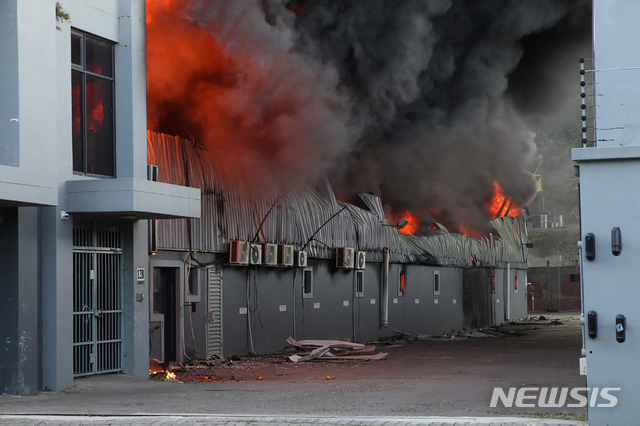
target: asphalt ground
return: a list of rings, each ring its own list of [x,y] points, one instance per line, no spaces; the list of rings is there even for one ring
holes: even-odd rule
[[[494,387],[554,386],[565,387],[585,386],[585,377],[579,374],[578,361],[581,345],[581,330],[576,313],[571,317],[556,314],[562,324],[551,324],[548,320],[508,328],[522,335],[515,337],[406,342],[397,347],[379,347],[390,355],[386,361],[333,363],[317,362],[294,364],[287,361],[284,354],[242,359],[229,365],[189,370],[178,375],[185,383],[164,382],[133,378],[119,374],[77,379],[72,387],[63,392],[44,392],[32,397],[0,396],[0,424],[94,424],[250,424],[301,424],[310,423],[343,424],[383,424],[375,422],[432,422],[419,424],[479,424],[477,418],[487,422],[505,416],[530,418],[530,424],[562,424],[561,419],[575,425],[586,418],[586,409],[548,408],[490,408],[489,404]],[[224,379],[201,382],[188,380],[203,374]],[[80,415],[126,416],[120,419],[100,417],[76,417]],[[45,414],[44,420],[24,417]],[[68,420],[50,415],[75,416]],[[447,419],[458,419],[458,423],[444,423]]]

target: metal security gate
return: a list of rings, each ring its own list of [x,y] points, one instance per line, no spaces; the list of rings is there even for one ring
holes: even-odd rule
[[[73,240],[74,244],[73,261],[74,275],[73,364],[74,377],[122,371],[122,307],[121,256],[122,252],[121,233],[118,224],[109,222],[85,221],[74,219],[74,229]]]
[[[216,266],[208,268],[208,311],[207,350],[207,356],[214,355],[223,356],[222,325],[222,269]]]

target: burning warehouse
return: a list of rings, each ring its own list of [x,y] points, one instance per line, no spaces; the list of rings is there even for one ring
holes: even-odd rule
[[[163,359],[197,358],[210,355],[260,353],[279,350],[288,336],[298,339],[350,339],[354,341],[368,341],[393,334],[395,330],[419,333],[448,333],[463,328],[469,329],[502,324],[505,320],[526,315],[526,253],[527,233],[522,217],[500,217],[491,222],[494,231],[480,239],[447,232],[444,226],[434,222],[430,237],[403,234],[387,222],[381,199],[374,194],[359,194],[359,206],[337,200],[327,180],[316,186],[300,184],[275,192],[249,197],[216,169],[216,155],[190,141],[150,131],[148,137],[148,160],[157,167],[159,181],[179,185],[190,185],[201,189],[202,208],[200,219],[159,220],[154,226],[157,249],[151,259],[150,303],[151,357]]]
[[[536,191],[530,168],[535,150],[529,117],[522,112],[537,92],[520,69],[524,38],[568,18],[583,0],[548,0],[535,3],[493,0],[479,9],[472,0],[378,2],[279,1],[103,0],[98,8],[89,0],[59,1],[39,0],[43,7],[29,7],[26,1],[0,1],[0,93],[0,207],[1,285],[0,326],[0,393],[33,394],[39,389],[65,390],[76,377],[107,373],[149,377],[149,354],[164,361],[220,353],[266,352],[280,348],[286,337],[369,340],[398,331],[430,333],[487,326],[525,315],[527,234],[520,211]]]

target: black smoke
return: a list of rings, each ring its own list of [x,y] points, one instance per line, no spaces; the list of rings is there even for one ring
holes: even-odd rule
[[[300,97],[304,104],[289,106],[286,112],[300,124],[275,145],[286,160],[278,170],[286,175],[286,161],[295,161],[299,151],[302,164],[292,168],[300,179],[313,179],[328,173],[340,194],[375,191],[393,211],[411,210],[425,221],[437,220],[455,229],[461,223],[468,230],[483,232],[488,217],[484,206],[493,194],[495,180],[518,205],[525,205],[535,192],[531,172],[536,161],[534,140],[536,127],[529,119],[543,120],[545,103],[540,96],[558,97],[563,103],[566,92],[554,93],[546,85],[559,86],[562,74],[546,69],[544,75],[525,71],[519,65],[525,62],[529,71],[544,63],[546,55],[561,55],[562,37],[575,37],[575,30],[591,26],[589,0],[261,0],[187,1],[186,15],[198,25],[206,27],[228,52],[239,57],[250,55],[276,78],[263,95],[290,90],[287,76],[310,95]],[[270,84],[268,79],[261,79],[261,84]]]

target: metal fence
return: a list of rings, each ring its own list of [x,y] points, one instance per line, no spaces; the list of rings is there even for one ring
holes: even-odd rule
[[[116,223],[89,221],[74,219],[74,242],[73,265],[74,274],[73,325],[73,370],[74,377],[122,371],[122,307],[121,256],[122,250],[120,230]]]

